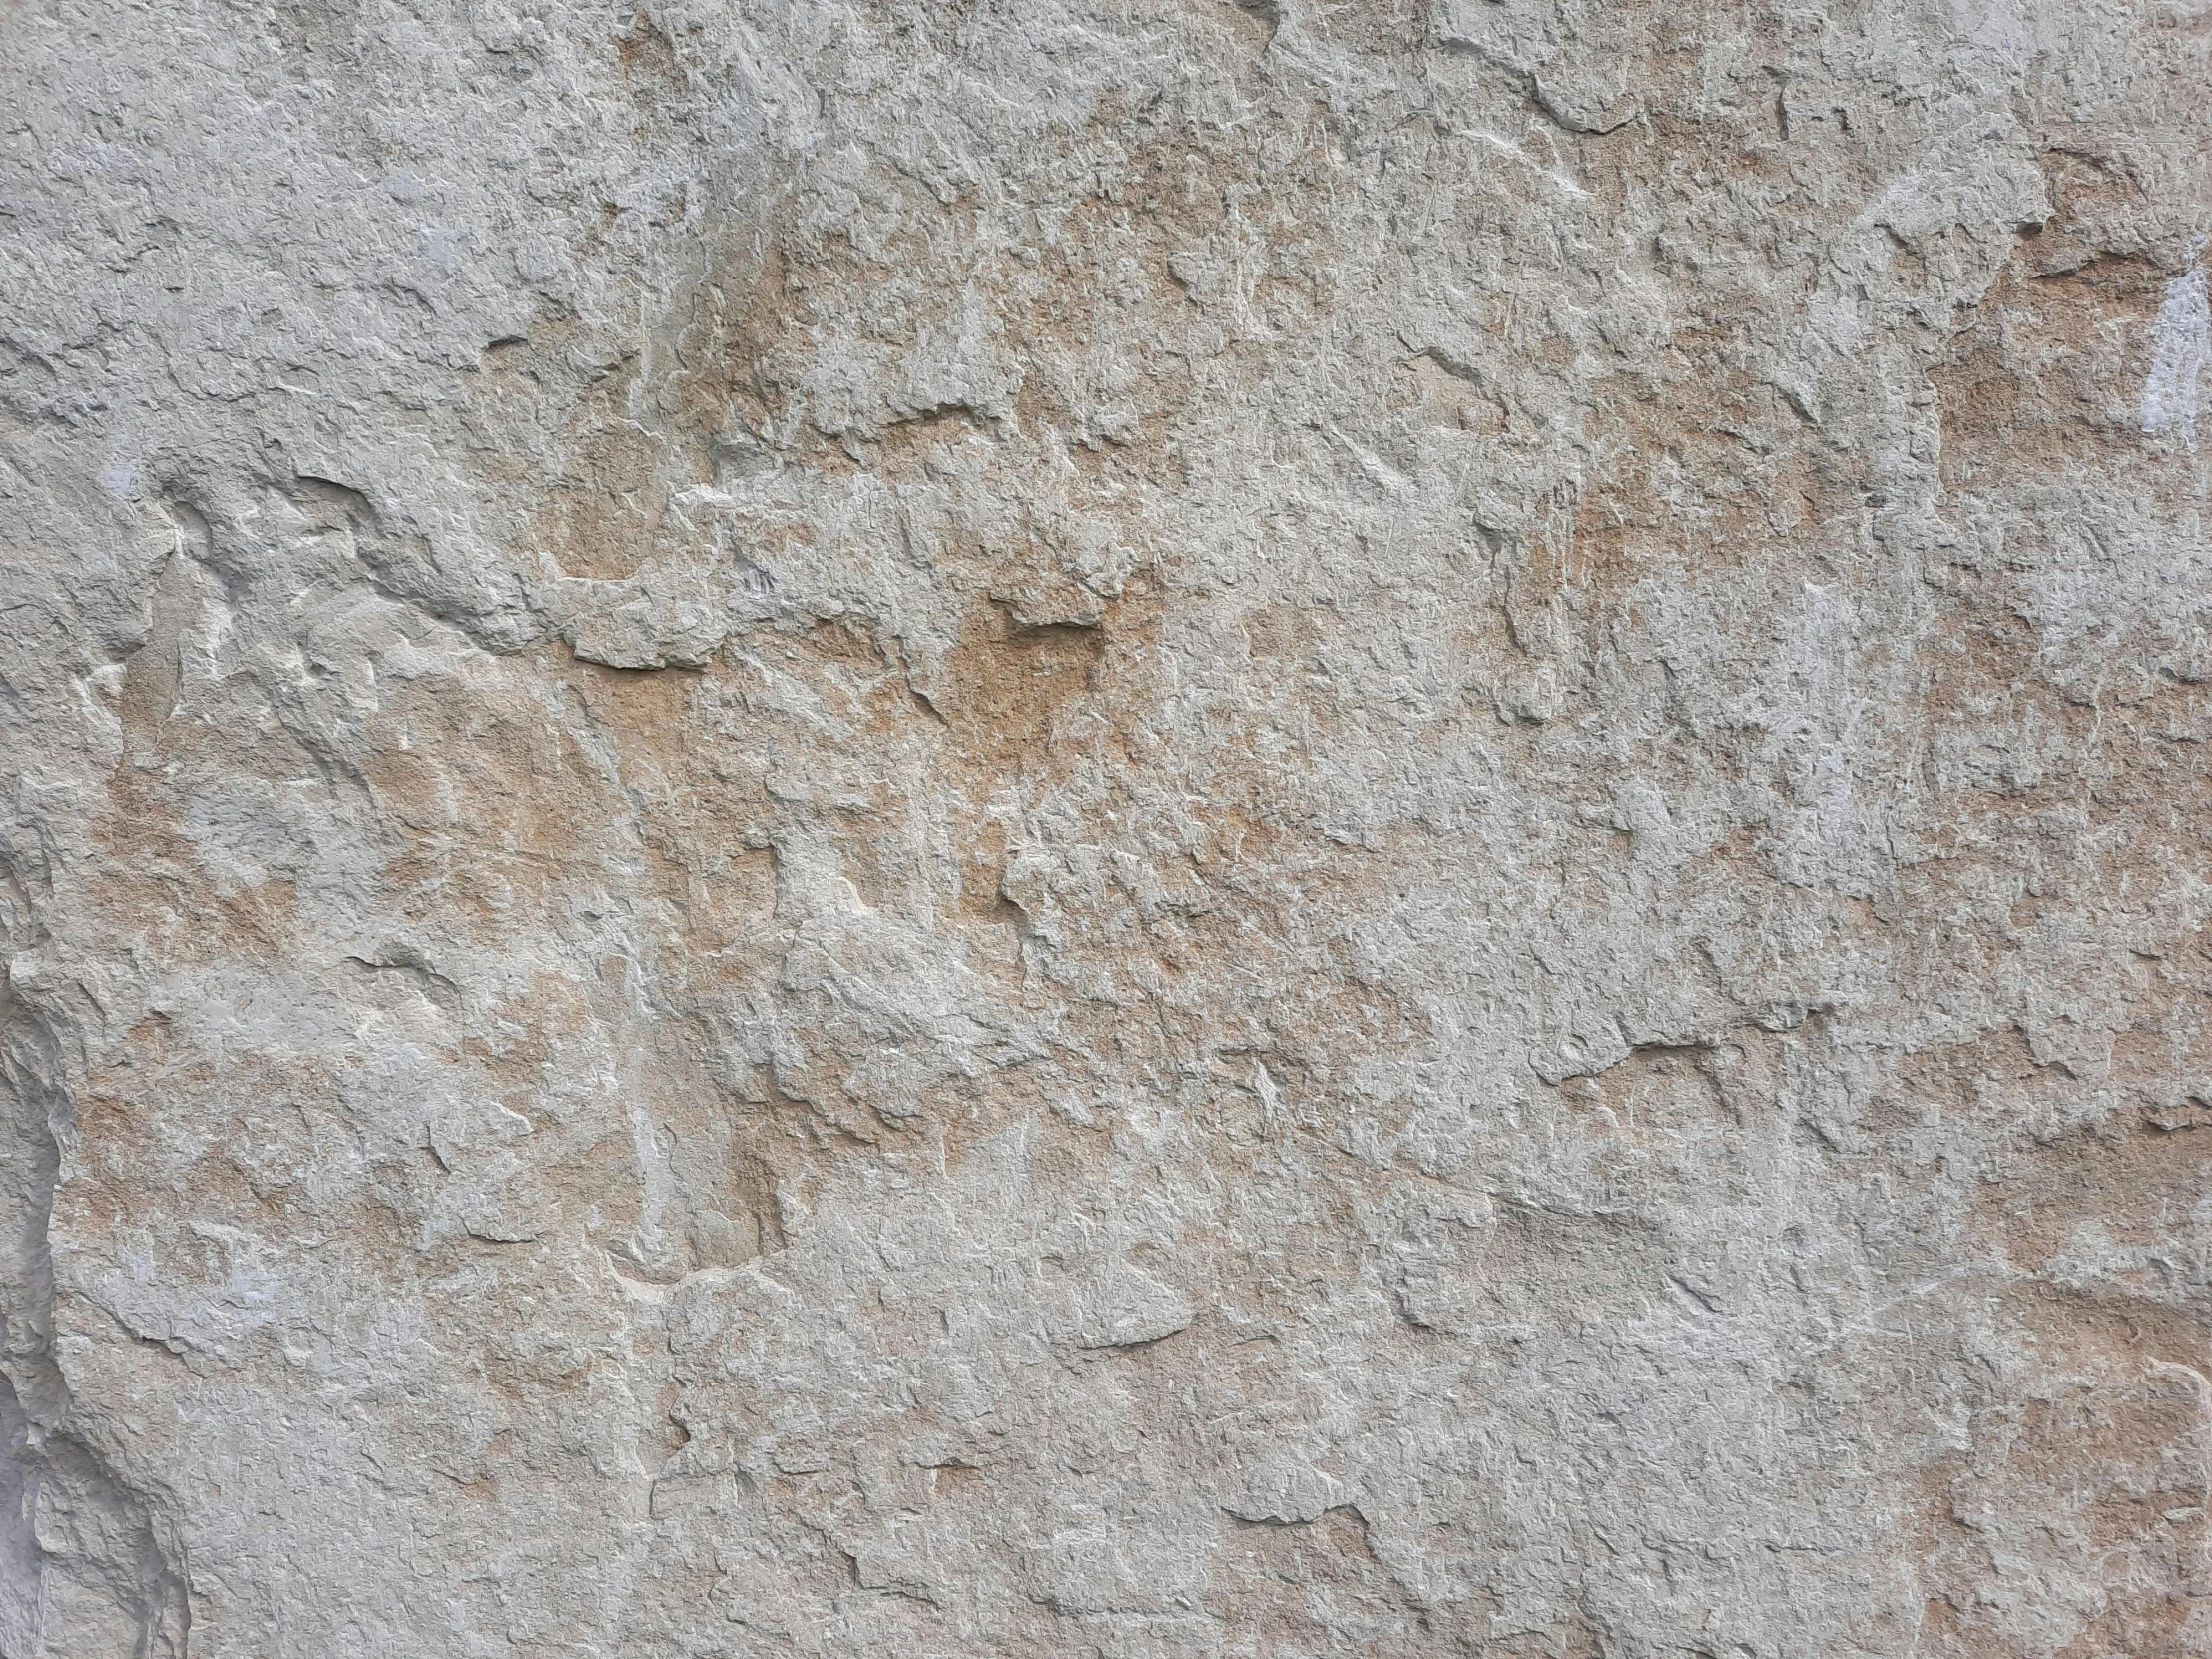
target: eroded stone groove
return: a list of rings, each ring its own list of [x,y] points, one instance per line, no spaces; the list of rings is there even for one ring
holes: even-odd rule
[[[0,917],[0,1656],[659,1655],[2184,1656],[2212,1649],[2212,1028],[2205,279],[2212,13],[2186,2],[1783,3],[681,0],[646,11],[561,0],[24,6],[2,29]]]

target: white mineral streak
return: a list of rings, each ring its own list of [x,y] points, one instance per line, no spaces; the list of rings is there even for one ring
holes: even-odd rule
[[[0,1653],[11,1659],[922,1656],[2074,1659],[2211,1653],[2212,567],[2203,458],[2212,15],[2202,0],[13,0],[0,32]]]
[[[2143,390],[2142,409],[2145,433],[2179,432],[2190,451],[2195,450],[2197,417],[2202,403],[2202,379],[2212,367],[2212,308],[2208,308],[2205,273],[2194,269],[2169,283],[2157,318],[2151,368]]]

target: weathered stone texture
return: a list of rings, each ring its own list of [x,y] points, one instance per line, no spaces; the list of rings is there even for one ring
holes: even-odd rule
[[[2212,5],[2205,0],[668,0],[647,14],[581,0],[11,0],[0,12],[0,722],[5,722],[0,1650],[11,1659],[578,1656],[2176,1656],[2212,1652],[2212,478],[2203,235],[2212,225]]]

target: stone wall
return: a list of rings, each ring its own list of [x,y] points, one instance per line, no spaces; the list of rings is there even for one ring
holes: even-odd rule
[[[2212,1651],[2212,597],[2205,233],[2212,225],[2212,3],[2190,0],[669,0],[646,13],[584,0],[12,0],[0,22],[0,934],[1,1652],[9,1659],[907,1655],[2094,1658]]]

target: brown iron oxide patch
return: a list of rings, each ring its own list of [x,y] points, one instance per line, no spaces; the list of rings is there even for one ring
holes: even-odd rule
[[[2039,487],[2063,480],[2108,480],[2141,472],[2147,463],[2137,410],[2114,405],[2113,387],[2141,385],[2143,354],[2167,277],[2141,260],[2107,255],[2053,275],[2036,275],[2025,262],[2035,243],[2029,239],[1959,336],[1953,362],[1931,372],[1943,409],[1941,479],[1948,490],[1975,492]]]
[[[1057,624],[1021,626],[996,606],[972,619],[948,661],[944,709],[958,764],[985,796],[989,785],[1046,770],[1057,721],[1073,702],[1096,689],[1107,643],[1100,627]]]
[[[1314,1521],[1297,1524],[1232,1520],[1214,1555],[1207,1602],[1237,1635],[1223,1652],[1253,1655],[1313,1651],[1326,1644],[1332,1652],[1380,1658],[1405,1650],[1430,1630],[1429,1622],[1373,1553],[1366,1523],[1356,1507],[1331,1508]]]

